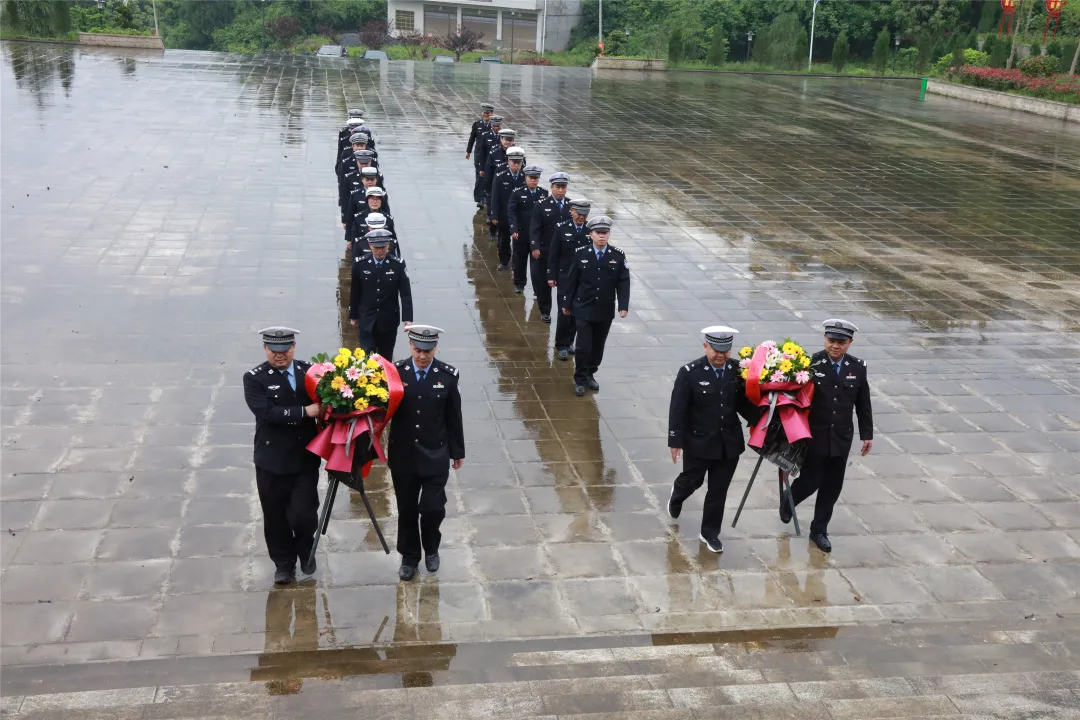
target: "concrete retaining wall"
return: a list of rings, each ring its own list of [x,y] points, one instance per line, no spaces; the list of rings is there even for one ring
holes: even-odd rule
[[[927,91],[936,94],[1040,115],[1063,120],[1080,123],[1080,106],[990,90],[965,85],[929,80],[927,84]]]
[[[666,62],[658,59],[628,58],[619,58],[597,57],[591,66],[592,69],[609,70],[654,71],[659,71],[666,70]]]
[[[159,37],[139,35],[123,35],[96,33],[79,33],[80,44],[86,45],[110,47],[120,47],[164,50],[163,40]]]

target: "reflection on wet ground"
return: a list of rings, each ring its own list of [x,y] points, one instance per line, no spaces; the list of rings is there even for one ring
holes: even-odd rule
[[[7,43],[3,45],[3,309],[2,658],[7,666],[261,653],[268,662],[234,665],[282,695],[300,690],[302,675],[275,672],[282,656],[325,650],[390,657],[410,646],[452,648],[475,640],[814,627],[895,621],[1076,615],[1080,570],[1079,402],[1075,366],[1080,258],[1080,137],[1074,127],[918,95],[911,85],[681,74],[612,80],[579,69],[418,65],[170,52],[154,58]],[[440,575],[400,586],[357,497],[337,504],[314,582],[273,592],[251,472],[251,419],[240,392],[241,373],[261,360],[254,329],[279,323],[301,328],[300,355],[354,343],[343,317],[344,270],[330,168],[337,125],[354,104],[369,111],[413,284],[418,317],[448,330],[438,354],[462,371],[467,464],[452,477]],[[873,455],[853,460],[831,530],[837,550],[827,558],[778,522],[771,483],[757,484],[737,530],[725,529],[723,557],[703,551],[697,539],[702,497],[692,498],[676,524],[662,512],[675,469],[664,459],[667,398],[676,367],[700,353],[695,331],[712,321],[732,324],[748,343],[790,335],[813,346],[819,320],[839,314],[862,328],[854,352],[870,364],[878,432]],[[613,241],[628,253],[633,281],[630,318],[614,323],[597,394],[577,399],[531,299],[515,295],[474,212],[463,142],[476,105],[489,98],[497,102],[534,162],[572,174],[571,191],[616,220]],[[377,470],[369,480],[374,509],[392,535],[395,507],[387,473]],[[404,669],[419,687],[441,670],[434,665]],[[736,476],[733,504],[751,471],[747,461]]]

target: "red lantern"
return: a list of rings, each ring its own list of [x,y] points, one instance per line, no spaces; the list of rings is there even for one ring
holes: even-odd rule
[[[999,25],[999,37],[1001,33],[1004,25],[1005,18],[1008,17],[1009,23],[1006,35],[1010,34],[1012,31],[1013,18],[1016,8],[1016,0],[1000,0],[1002,11],[1002,16]]]
[[[1046,37],[1050,24],[1052,18],[1054,22],[1054,32],[1052,38],[1056,38],[1056,34],[1059,24],[1059,19],[1063,9],[1066,4],[1066,0],[1046,0],[1045,4],[1047,11],[1047,16],[1046,25],[1044,29],[1044,34],[1043,43],[1045,46],[1046,41]]]

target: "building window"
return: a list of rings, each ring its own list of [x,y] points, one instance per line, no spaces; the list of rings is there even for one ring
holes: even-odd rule
[[[396,10],[395,17],[395,29],[399,31],[412,32],[415,28],[415,15],[414,11]]]

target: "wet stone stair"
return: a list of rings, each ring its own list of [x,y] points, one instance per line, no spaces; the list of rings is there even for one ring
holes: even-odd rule
[[[1080,625],[1075,616],[1023,619],[1004,624],[949,622],[577,638],[480,643],[391,645],[311,652],[181,658],[62,666],[10,666],[3,673],[2,717],[23,720],[131,720],[149,718],[377,718],[381,720],[430,718],[454,720],[532,718],[682,720],[714,718],[749,720],[863,720],[871,718],[950,718],[956,720],[1019,720],[1080,718]]]

